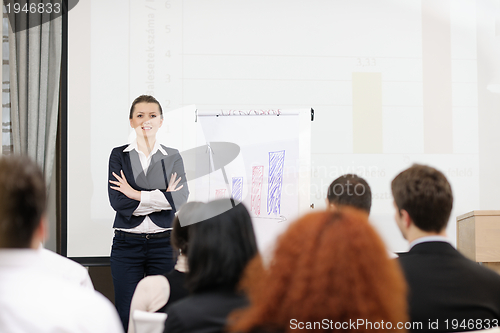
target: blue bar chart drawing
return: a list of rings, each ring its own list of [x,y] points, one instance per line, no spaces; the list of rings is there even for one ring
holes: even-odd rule
[[[271,213],[278,214],[281,212],[281,198],[283,183],[283,174],[284,166],[285,150],[281,150],[283,151],[269,152],[269,170],[268,185],[267,208],[267,212],[269,216]]]
[[[232,198],[237,201],[240,202],[242,202],[243,187],[243,177],[233,177],[232,180]]]

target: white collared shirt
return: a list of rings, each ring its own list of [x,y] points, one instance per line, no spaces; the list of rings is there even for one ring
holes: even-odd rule
[[[75,285],[83,287],[84,289],[94,291],[93,285],[89,275],[87,269],[78,263],[72,260],[44,248],[41,244],[38,250],[39,250],[41,259],[43,263],[43,267],[50,273],[54,274],[59,277],[72,283]]]
[[[172,208],[162,192],[159,189],[151,191],[141,191],[141,200],[139,205],[133,213],[136,216],[146,216],[142,223],[138,226],[130,229],[116,228],[118,230],[135,233],[157,233],[172,229],[170,228],[162,228],[157,225],[146,215],[163,210],[171,210]],[[137,151],[145,176],[148,169],[153,155],[159,151],[166,156],[168,155],[166,151],[160,145],[157,140],[148,157],[141,151],[138,148],[136,139],[129,146],[124,149],[124,152],[129,152],[133,150]]]
[[[98,293],[69,281],[55,273],[47,266],[41,249],[0,249],[0,332],[46,332],[103,333],[123,333],[123,328],[115,308],[110,301]]]
[[[450,240],[447,237],[435,235],[436,236],[427,236],[418,238],[413,241],[409,244],[409,250],[418,244],[428,242],[444,242],[449,243],[451,244]]]

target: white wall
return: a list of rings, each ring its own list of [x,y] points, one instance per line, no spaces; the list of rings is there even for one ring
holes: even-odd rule
[[[111,149],[127,142],[130,129],[127,118],[130,104],[135,97],[144,93],[156,95],[166,112],[192,103],[201,109],[274,109],[315,108],[311,142],[311,202],[318,208],[323,208],[326,188],[333,179],[345,173],[357,173],[367,179],[374,195],[371,219],[391,250],[404,252],[406,245],[394,223],[390,182],[396,174],[413,163],[429,164],[443,171],[451,182],[456,198],[448,229],[449,237],[455,242],[455,217],[470,210],[499,208],[500,184],[498,150],[500,143],[498,107],[498,96],[486,89],[499,67],[496,28],[498,1],[432,0],[280,1],[133,0],[125,3],[117,0],[80,1],[69,14],[69,51],[68,256],[106,256],[110,253],[113,213],[107,200],[107,163]],[[184,125],[178,123],[165,123],[166,131],[176,131]]]

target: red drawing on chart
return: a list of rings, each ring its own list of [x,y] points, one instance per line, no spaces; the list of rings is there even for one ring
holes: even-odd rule
[[[258,217],[260,214],[261,200],[262,184],[263,182],[264,166],[253,166],[252,169],[252,174],[251,197],[251,209]]]
[[[216,189],[215,192],[215,198],[217,199],[221,199],[226,198],[226,189]]]

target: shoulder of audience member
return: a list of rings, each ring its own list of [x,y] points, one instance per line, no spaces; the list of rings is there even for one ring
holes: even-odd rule
[[[40,248],[40,254],[43,261],[41,264],[52,274],[57,275],[70,282],[93,291],[94,289],[92,282],[86,268],[80,264],[72,260],[44,248]]]

